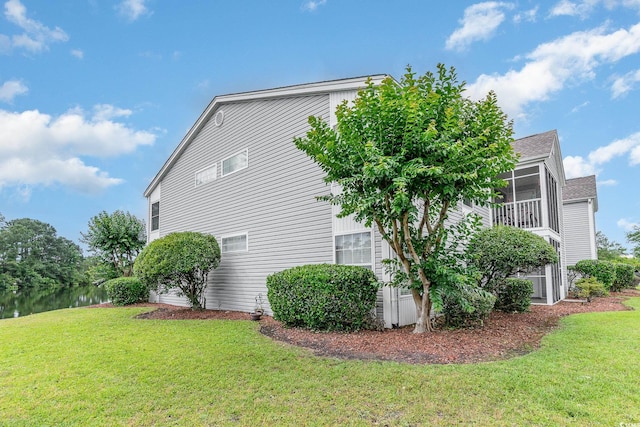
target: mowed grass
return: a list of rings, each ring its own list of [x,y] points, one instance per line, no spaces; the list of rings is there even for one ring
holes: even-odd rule
[[[271,341],[258,333],[256,323],[245,321],[159,321],[134,319],[144,308],[69,309],[0,321],[0,426],[175,425],[394,425],[613,425],[640,423],[640,311],[581,314],[563,319],[562,328],[545,338],[541,350],[509,360],[471,365],[410,365],[385,362],[347,361],[316,357],[307,351]],[[640,297],[627,302],[640,309]]]

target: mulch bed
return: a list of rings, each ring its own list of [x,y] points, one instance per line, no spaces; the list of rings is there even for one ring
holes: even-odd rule
[[[530,312],[517,314],[493,312],[482,328],[451,330],[437,324],[436,332],[417,335],[412,333],[413,326],[380,331],[360,331],[353,333],[329,332],[315,332],[297,328],[288,328],[272,318],[264,315],[260,323],[261,333],[275,340],[310,349],[317,355],[344,359],[385,360],[417,364],[431,363],[435,364],[472,363],[503,359],[530,352],[538,347],[543,336],[556,328],[561,317],[575,313],[629,310],[622,303],[627,297],[640,296],[640,290],[627,290],[599,298],[589,303],[561,302],[553,306],[532,305]],[[249,314],[240,312],[211,310],[196,311],[165,304],[138,304],[138,306],[151,306],[157,309],[137,317],[147,319],[207,319],[250,320]],[[111,304],[103,304],[95,307],[107,307]]]

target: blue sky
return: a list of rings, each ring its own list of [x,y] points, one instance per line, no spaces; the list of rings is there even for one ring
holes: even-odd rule
[[[479,2],[300,0],[258,1],[62,0],[2,0],[0,20],[0,212],[8,219],[28,217],[51,223],[61,235],[77,241],[93,214],[121,209],[146,217],[143,190],[214,95],[325,80],[384,73],[400,78],[409,63],[420,75],[440,62],[456,67],[460,78],[467,82],[469,96],[479,96],[495,89],[502,107],[514,121],[517,138],[557,128],[568,177],[597,173],[600,211],[596,215],[597,228],[612,239],[624,243],[624,232],[640,220],[640,0],[578,0]]]

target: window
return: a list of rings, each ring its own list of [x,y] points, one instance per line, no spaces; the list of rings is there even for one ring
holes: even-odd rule
[[[215,180],[217,176],[217,165],[215,164],[210,166],[195,173],[195,187],[197,187],[204,184]]]
[[[467,207],[471,208],[473,207],[473,203],[471,199],[465,198],[463,198],[463,205]]]
[[[246,233],[237,235],[229,236],[223,236],[221,239],[221,249],[222,253],[243,252],[248,252],[248,237]]]
[[[156,202],[151,205],[151,231],[154,231],[159,229],[159,202]]]
[[[335,236],[336,264],[353,265],[358,265],[371,268],[372,266],[372,256],[371,251],[372,247],[371,240],[371,231],[351,234]]]
[[[246,149],[241,152],[227,158],[222,161],[222,176],[225,176],[243,169],[248,167],[248,149]]]

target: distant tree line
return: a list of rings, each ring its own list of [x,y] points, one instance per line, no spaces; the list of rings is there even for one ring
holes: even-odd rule
[[[0,290],[11,289],[16,290],[26,288],[45,288],[81,285],[85,280],[83,272],[84,258],[80,247],[72,241],[57,235],[56,229],[49,224],[33,219],[25,218],[6,221],[0,215]]]
[[[83,239],[92,255],[85,257],[79,245],[64,237],[58,236],[55,228],[51,225],[38,220],[26,218],[8,220],[0,213],[0,292],[8,290],[43,289],[75,286],[100,283],[111,278],[131,275],[132,271],[133,261],[145,244],[146,238],[144,222],[127,212],[117,211],[110,215],[103,211],[91,219],[88,226],[88,232],[82,235]]]

